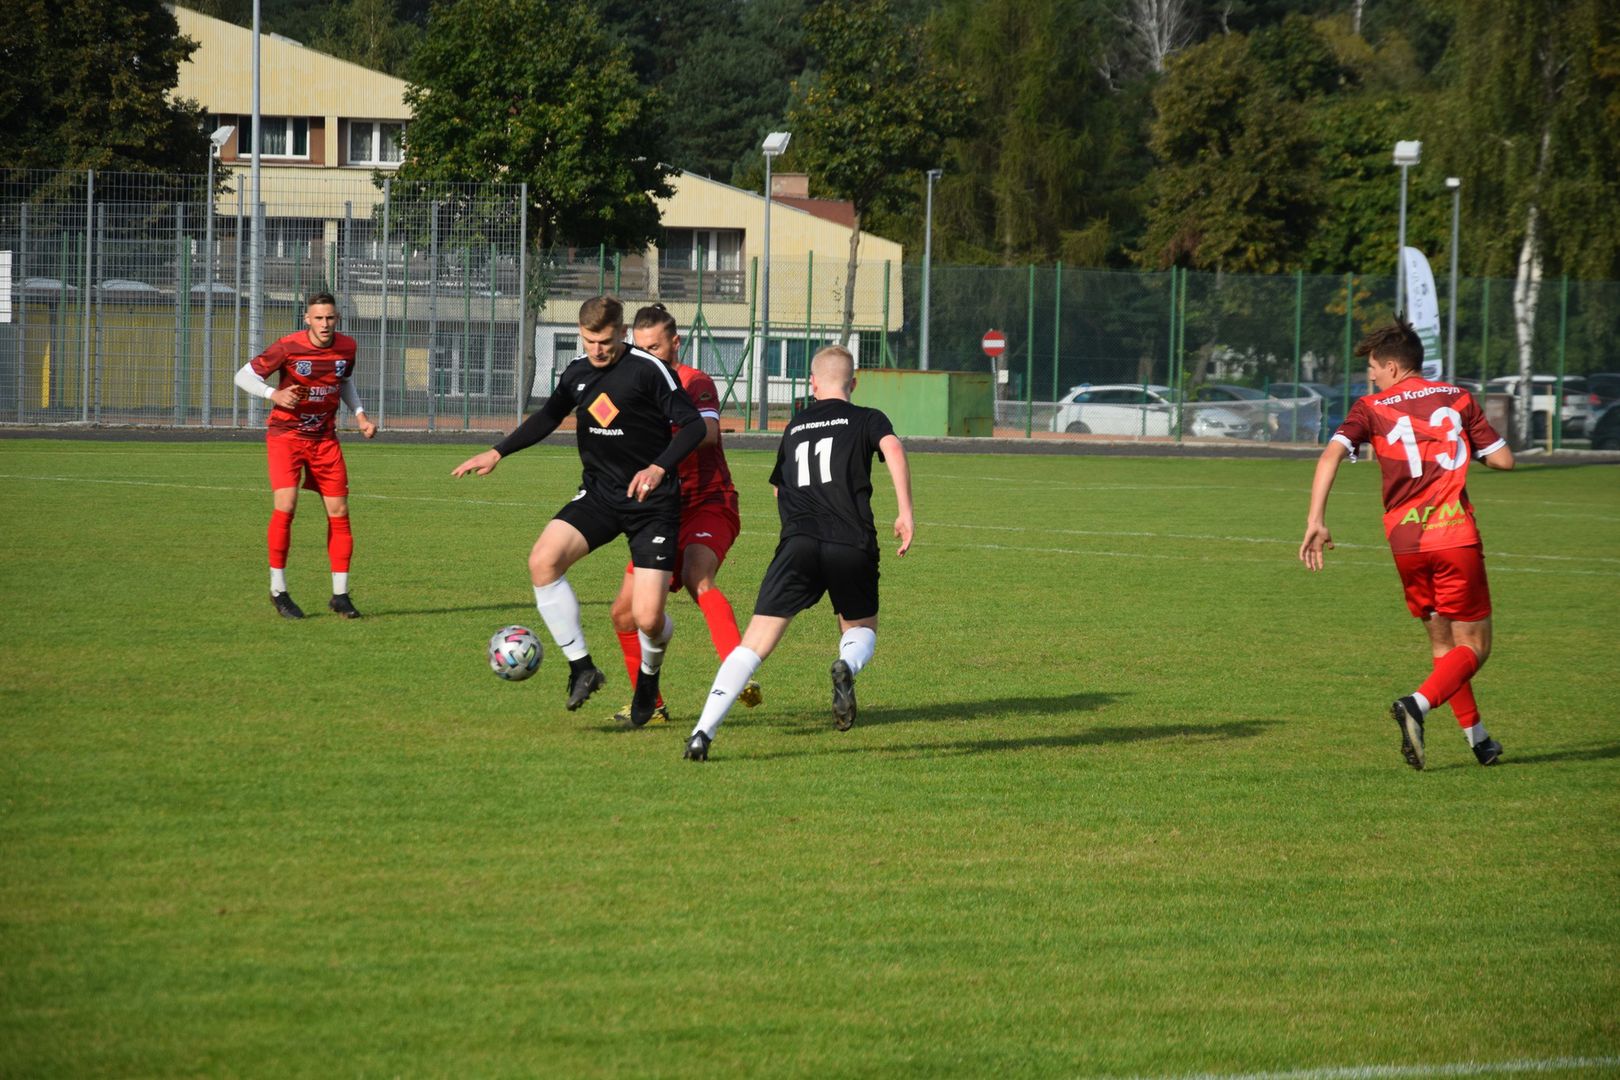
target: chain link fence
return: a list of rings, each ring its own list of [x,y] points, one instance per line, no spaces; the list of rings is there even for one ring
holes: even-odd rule
[[[206,177],[93,173],[47,174],[0,173],[0,250],[10,254],[10,318],[0,324],[0,415],[9,421],[238,426],[259,424],[262,402],[237,392],[232,381],[236,369],[276,338],[300,330],[308,295],[327,290],[339,298],[340,329],[357,340],[356,387],[376,421],[399,428],[509,426],[524,402],[519,345],[523,320],[521,198],[518,186],[336,182],[268,174],[261,183],[260,340],[254,341],[251,250],[252,216],[245,175],[223,174],[211,200]]]
[[[630,313],[645,302],[664,302],[681,326],[685,359],[716,377],[730,414],[756,428],[762,388],[776,424],[807,395],[808,360],[819,347],[843,337],[847,261],[831,255],[773,259],[768,314],[760,258],[735,252],[556,250],[530,260],[524,253],[524,193],[519,185],[439,184],[264,175],[259,342],[253,338],[251,223],[246,174],[223,174],[210,200],[207,177],[10,171],[0,171],[0,275],[9,264],[9,288],[0,290],[0,420],[19,423],[134,423],[188,426],[246,426],[259,424],[262,402],[235,391],[235,369],[275,338],[301,329],[305,297],[323,289],[338,296],[343,330],[359,342],[355,383],[373,418],[388,428],[503,430],[549,389],[578,348],[574,315],[581,300],[603,292],[621,297]],[[1394,275],[1254,275],[1026,267],[933,266],[929,272],[928,357],[922,357],[922,267],[863,262],[854,287],[851,346],[861,366],[988,373],[995,391],[995,434],[1011,437],[1325,441],[1365,384],[1350,350],[1364,332],[1393,314]],[[1587,437],[1620,388],[1620,359],[1610,355],[1620,327],[1620,283],[1544,281],[1534,323],[1520,327],[1510,280],[1464,279],[1458,289],[1454,377],[1489,396],[1530,406],[1533,436],[1553,446]],[[1520,335],[1529,343],[1536,377],[1533,396],[1517,384]],[[982,346],[993,330],[1006,344],[994,358]]]

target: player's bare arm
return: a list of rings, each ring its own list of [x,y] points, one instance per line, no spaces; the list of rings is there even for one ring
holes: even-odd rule
[[[1512,450],[1505,444],[1480,459],[1482,463],[1493,470],[1510,471],[1515,467],[1516,462]]]
[[[1324,551],[1332,549],[1334,545],[1325,521],[1326,505],[1339,468],[1349,454],[1341,442],[1330,442],[1319,457],[1313,480],[1306,528],[1298,556],[1310,571],[1322,570]]]
[[[501,458],[501,454],[494,449],[490,449],[468,459],[456,467],[452,472],[452,477],[457,478],[470,474],[481,476],[487,475],[494,470]]]
[[[902,444],[896,435],[887,435],[880,441],[879,446],[895,489],[898,506],[898,513],[894,525],[894,535],[901,541],[896,555],[903,556],[908,551],[913,539],[915,527],[908,461]]]

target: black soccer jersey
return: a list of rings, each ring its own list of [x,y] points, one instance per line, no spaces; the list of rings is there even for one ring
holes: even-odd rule
[[[782,536],[810,536],[826,541],[876,550],[877,538],[870,504],[872,458],[883,438],[894,433],[885,413],[838,399],[816,401],[793,417],[784,434],[770,482],[777,487]]]
[[[617,361],[605,368],[597,368],[581,355],[562,372],[554,393],[542,407],[495,447],[503,457],[537,442],[556,428],[571,410],[575,414],[578,449],[582,465],[582,487],[606,493],[616,491],[622,495],[634,475],[649,464],[659,464],[669,475],[656,494],[662,498],[678,492],[677,464],[701,439],[704,428],[700,415],[667,364],[652,355],[627,345]],[[672,441],[671,425],[681,427],[681,435]]]

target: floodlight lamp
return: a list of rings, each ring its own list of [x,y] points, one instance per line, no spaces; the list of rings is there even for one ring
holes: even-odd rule
[[[1410,166],[1417,165],[1420,161],[1422,142],[1414,141],[1399,141],[1395,144],[1393,158],[1394,164],[1401,166]]]
[[[778,156],[786,152],[791,136],[790,132],[772,132],[765,139],[762,145],[763,154],[768,157]]]
[[[1445,181],[1445,185],[1447,189],[1455,191],[1460,188],[1462,182],[1460,178],[1456,177],[1448,177]]]
[[[235,132],[235,127],[231,125],[222,125],[214,130],[209,137],[214,150],[221,150]]]

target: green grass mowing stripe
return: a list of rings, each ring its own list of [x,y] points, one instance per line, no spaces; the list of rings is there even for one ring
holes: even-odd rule
[[[491,1075],[1108,1074],[1285,1069],[1326,1061],[1484,1061],[1606,1052],[1616,1044],[1615,709],[1603,653],[1615,641],[1614,613],[1573,573],[1498,577],[1498,652],[1478,681],[1482,708],[1510,751],[1506,765],[1480,771],[1441,714],[1425,776],[1400,767],[1380,702],[1421,673],[1421,635],[1404,614],[1378,531],[1375,476],[1348,469],[1329,518],[1354,548],[1314,577],[1292,560],[1309,467],[1272,464],[917,457],[919,513],[940,523],[1155,532],[1120,542],[1171,559],[1095,559],[1066,539],[1057,551],[983,551],[926,528],[912,556],[887,560],[879,658],[861,679],[863,725],[844,737],[827,730],[825,670],[835,635],[824,612],[807,613],[765,669],[767,705],[733,715],[707,768],[679,763],[679,741],[716,663],[690,601],[672,602],[681,629],[666,677],[675,728],[621,735],[605,719],[623,691],[605,618],[623,555],[598,554],[573,573],[613,686],[594,715],[562,713],[555,657],[527,685],[504,686],[482,669],[481,641],[500,621],[533,619],[521,556],[578,474],[569,454],[539,447],[477,483],[447,482],[460,450],[350,444],[357,489],[356,597],[375,614],[363,622],[277,623],[264,600],[262,450],[237,446],[204,455],[0,449],[0,472],[225,486],[226,492],[0,480],[16,515],[0,563],[11,619],[1,660],[7,877],[0,884],[0,1068],[7,1072],[473,1072]],[[1489,546],[1578,558],[1615,552],[1617,495],[1590,470],[1533,469],[1476,484]],[[743,612],[774,542],[764,454],[736,455],[747,528],[720,580]],[[295,529],[294,594],[319,598],[325,573],[319,508],[305,502]],[[1269,549],[1203,535],[1271,536]],[[878,480],[879,522],[894,504]]]

